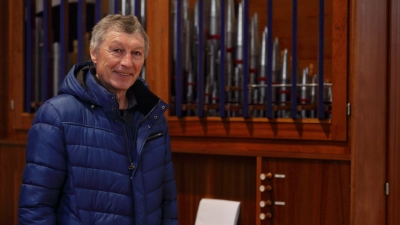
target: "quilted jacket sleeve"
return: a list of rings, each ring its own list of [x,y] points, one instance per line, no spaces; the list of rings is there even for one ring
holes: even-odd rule
[[[62,126],[58,112],[50,103],[45,103],[38,111],[32,126],[28,134],[28,140],[26,152],[26,165],[24,171],[22,184],[20,192],[18,215],[20,225],[28,224],[32,225],[41,224],[51,225],[57,223],[56,212],[59,201],[60,194],[66,177],[67,166],[66,155],[64,148]]]
[[[174,176],[174,171],[172,161],[172,155],[170,147],[170,139],[168,130],[167,126],[166,137],[165,135],[166,140],[166,144],[167,150],[166,148],[165,168],[163,186],[163,204],[162,206],[163,216],[162,225],[177,225],[178,223],[177,219],[178,217],[177,194],[177,189]]]

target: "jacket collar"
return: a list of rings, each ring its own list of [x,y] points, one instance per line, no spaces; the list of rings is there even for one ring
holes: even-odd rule
[[[106,109],[106,111],[117,113],[118,111],[118,103],[115,94],[109,91],[97,81],[94,75],[96,73],[93,62],[88,62],[84,63],[76,64],[71,70],[60,87],[59,94],[64,93],[70,94],[75,96],[83,101],[93,105],[100,106]],[[161,100],[153,93],[150,90],[144,79],[138,77],[134,84],[128,89],[127,94],[132,98],[136,98],[137,106],[137,110],[146,116]]]

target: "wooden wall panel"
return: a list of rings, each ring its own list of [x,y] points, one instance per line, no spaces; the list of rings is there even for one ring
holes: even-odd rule
[[[8,32],[3,32],[4,31],[8,31],[8,23],[1,22],[0,25],[0,29],[2,32],[0,32],[0,40],[3,40],[0,43],[0,49],[2,49],[4,54],[0,54],[0,71],[7,71],[8,59],[8,43],[4,40],[8,40]],[[7,80],[8,76],[0,76],[0,87],[2,87],[0,90],[0,106],[7,106],[9,105],[7,101],[8,91]],[[8,123],[7,122],[7,107],[0,107],[0,139],[5,138],[7,134]],[[0,21],[7,21],[9,16],[8,11],[8,1],[5,1],[0,9]]]
[[[352,160],[351,213],[351,225],[367,225],[386,224],[386,197],[384,193],[387,171],[386,165],[387,161],[386,155],[387,151],[387,103],[388,69],[387,65],[388,47],[388,1],[376,0],[353,0],[350,6],[351,23],[350,51],[350,87],[349,91],[352,108],[350,127]]]
[[[400,97],[400,80],[399,76],[400,66],[400,10],[400,1],[393,0],[391,1],[390,24],[390,45],[389,52],[390,50],[389,70],[390,74],[388,92],[389,96],[388,101],[389,104],[388,119],[388,181],[390,185],[390,192],[388,198],[388,224],[391,225],[400,224],[400,178],[400,121],[400,105],[399,101]]]
[[[150,89],[162,99],[167,102],[169,102],[170,94],[169,90],[170,84],[169,74],[170,56],[171,52],[170,45],[170,18],[169,1],[163,0],[149,0],[146,2],[147,12],[146,11],[147,19],[147,26],[146,30],[149,37],[150,45],[149,55],[146,60],[146,81],[149,85]]]
[[[199,203],[202,198],[214,198],[241,201],[241,207],[238,225],[255,224],[255,216],[254,218],[255,207],[256,157],[210,155],[173,153],[173,161],[175,170],[175,174],[178,190],[179,224],[194,224]]]
[[[25,143],[14,142],[4,141],[0,141],[0,224],[14,225],[18,225],[17,217],[18,201],[19,197],[20,187],[22,183],[22,175],[25,164]]]
[[[261,172],[265,174],[272,173],[273,177],[260,182],[264,187],[271,186],[272,191],[259,191],[260,201],[267,201],[285,203],[284,205],[277,204],[261,208],[261,213],[272,213],[272,219],[266,219],[260,222],[261,225],[279,224],[282,225],[301,224],[318,225],[322,224],[327,225],[350,225],[350,161],[344,161],[303,160],[295,159],[285,159],[263,158],[261,168]],[[284,175],[284,178],[278,177],[274,175]]]
[[[335,160],[350,160],[351,158],[350,149],[347,143],[335,142],[310,141],[278,140],[259,139],[231,138],[209,137],[200,137],[196,138],[188,137],[171,137],[171,145],[174,152],[188,153],[207,154],[233,155],[252,156],[276,157],[295,158],[322,159]]]
[[[7,121],[9,122],[8,131],[8,138],[11,139],[26,140],[26,130],[22,133],[18,133],[18,129],[20,129],[24,123],[21,119],[23,113],[24,95],[24,29],[24,1],[16,1],[8,0],[9,8],[9,15],[7,20],[8,24],[8,58],[7,70],[8,80],[8,97],[6,107],[8,111],[8,116]],[[12,100],[14,107],[12,110],[9,106]]]

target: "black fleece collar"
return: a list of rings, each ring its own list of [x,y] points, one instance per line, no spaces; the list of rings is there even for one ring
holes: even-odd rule
[[[151,92],[149,88],[144,79],[138,77],[134,84],[128,89],[127,94],[128,99],[136,99],[137,106],[137,110],[144,115],[146,115],[157,105],[160,100],[155,94]],[[75,73],[77,79],[87,91],[87,86],[85,82],[85,76],[89,75],[89,74],[93,75],[98,84],[104,87],[99,81],[96,76],[96,70],[93,64],[91,66],[90,64],[80,68],[80,70]]]

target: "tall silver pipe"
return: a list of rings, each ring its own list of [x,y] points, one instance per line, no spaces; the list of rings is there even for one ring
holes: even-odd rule
[[[33,77],[34,81],[34,102],[37,103],[41,101],[42,100],[42,96],[41,87],[42,89],[41,75],[43,71],[41,60],[43,56],[43,36],[44,34],[42,26],[43,26],[43,21],[42,17],[36,17],[35,20],[36,25],[35,32],[35,58],[34,62],[35,69]],[[68,60],[71,62],[74,60],[70,59]],[[36,110],[36,105],[35,103],[34,109]],[[70,58],[72,58],[71,55],[70,53]]]
[[[191,85],[193,89],[192,92],[191,96],[191,101],[193,102],[195,101],[195,97],[196,95],[194,85],[195,87],[198,75],[198,55],[199,35],[199,20],[198,2],[195,2],[194,6],[193,15],[193,25],[191,35],[192,35],[191,48],[191,57],[190,55],[191,61],[191,67],[189,76],[191,76],[192,81],[190,82],[188,78],[188,85]]]
[[[108,0],[108,14],[114,14],[114,0]]]
[[[317,90],[318,78],[317,74],[314,74],[312,77],[312,79],[311,84],[313,84],[313,86],[311,86],[310,93],[310,100],[311,104],[317,105]],[[316,110],[317,109],[314,109],[310,111],[310,118],[315,118],[317,117]]]
[[[211,0],[210,11],[210,21],[209,34],[210,36],[214,35],[218,35],[220,32],[219,26],[220,16],[219,4],[219,0]]]
[[[261,85],[265,85],[267,80],[267,51],[268,53],[267,45],[268,33],[268,29],[266,26],[262,34],[261,46],[260,57],[260,64],[258,76],[257,83]],[[266,89],[265,87],[261,87],[259,91],[259,95],[258,102],[259,104],[263,104],[266,102],[267,98]]]
[[[188,73],[187,84],[186,101],[187,104],[193,104],[195,99],[195,78],[193,69],[191,68]],[[197,115],[196,114],[196,110],[187,109],[187,116]]]
[[[218,67],[219,63],[220,33],[220,25],[219,27],[220,19],[220,11],[219,0],[211,0],[210,5],[210,10],[209,19],[210,19],[208,40],[207,41],[209,48],[209,70],[207,75],[209,79],[207,80],[210,82],[208,87],[211,88],[207,91],[211,94],[210,99],[211,104],[218,104],[218,99],[214,95],[219,92],[219,69]],[[215,110],[210,110],[210,116],[216,116]]]
[[[234,69],[234,76],[233,85],[237,88],[242,87],[239,85],[241,85],[243,81],[242,82],[243,75],[242,77],[243,72],[243,68],[240,66],[236,66]],[[242,102],[241,96],[239,91],[235,91],[234,93],[235,93],[234,99],[234,103],[238,103]],[[231,114],[232,116],[236,116],[237,114],[237,112],[232,112]]]
[[[235,40],[236,33],[235,20],[236,16],[235,15],[234,3],[233,0],[227,0],[226,7],[226,12],[227,10],[226,17],[225,27],[226,33],[225,32],[226,60],[226,65],[225,63],[226,69],[225,84],[228,88],[232,87],[233,75],[233,56],[234,58],[233,52]],[[232,103],[232,92],[228,92],[226,97],[228,103]]]
[[[129,2],[128,4],[127,0],[122,0],[121,3],[121,14],[124,15],[128,15],[130,14],[129,9]]]
[[[141,8],[140,13],[140,20],[141,24],[145,30],[146,28],[146,0],[141,0],[140,5]],[[146,62],[145,62],[142,69],[141,73],[141,77],[145,80],[146,80]]]
[[[177,0],[172,0],[171,3],[171,12],[173,20],[173,40],[173,61],[175,62],[177,58]],[[133,9],[134,11],[134,8]]]
[[[256,84],[257,68],[257,60],[259,55],[258,30],[258,17],[257,13],[255,13],[251,20],[250,29],[250,44],[249,73],[249,84]],[[248,97],[248,101],[250,104],[254,104],[258,102],[257,97],[258,89],[250,89],[250,93]]]
[[[299,93],[300,98],[299,101],[300,105],[304,105],[309,103],[310,101],[309,96],[310,98],[309,92],[309,88],[306,86],[309,82],[310,84],[309,77],[309,71],[308,67],[306,68],[304,68],[302,74],[301,79],[301,83],[299,84],[303,85],[299,88],[300,95]],[[305,109],[301,110],[301,118],[307,118],[309,115],[308,110],[303,110]]]
[[[241,61],[242,63],[243,57],[243,3],[239,3],[238,7],[238,11],[237,30],[236,48],[236,52],[235,57],[237,66],[242,66]]]
[[[189,9],[188,0],[184,0],[183,3],[183,30],[182,34],[183,36],[182,41],[183,39],[182,50],[182,56],[183,68],[186,73],[190,70],[191,52],[191,45],[192,37],[191,30],[192,22],[190,19],[190,13]]]
[[[53,96],[56,96],[58,92],[58,88],[60,84],[59,78],[60,76],[60,43],[58,42],[54,42],[52,48],[53,46]]]
[[[279,84],[280,82],[281,71],[280,56],[280,51],[279,38],[275,38],[273,43],[272,56],[272,84]],[[278,88],[274,87],[272,89],[272,94],[271,99],[273,105],[275,103],[279,100],[277,99],[278,93]]]
[[[332,86],[324,86],[324,104],[331,106],[332,100]],[[332,118],[331,109],[331,107],[327,107],[324,111],[325,111],[325,118]]]
[[[141,0],[140,5],[140,15],[141,23],[144,29],[146,29],[146,0]]]
[[[290,78],[289,64],[288,57],[288,50],[284,49],[282,61],[282,71],[280,79],[280,83],[283,84],[289,84],[291,79]],[[283,85],[283,86],[279,88],[279,105],[282,106],[286,106],[287,104],[290,100],[290,88]],[[282,118],[286,118],[290,117],[290,110],[279,110],[278,113],[278,117]]]
[[[235,59],[235,63],[234,84],[237,88],[241,88],[242,87],[243,67],[243,18],[243,4],[242,2],[238,4],[238,10],[237,31],[236,48]],[[241,96],[242,96],[240,91],[234,91],[234,95],[233,102],[238,103],[242,102]]]
[[[209,104],[207,103],[211,103],[212,85],[215,81],[215,53],[215,47],[212,41],[211,40],[207,40],[207,50],[206,54],[207,62],[206,69],[207,67],[206,82],[204,94],[204,103]]]
[[[135,0],[129,0],[129,9],[128,10],[130,15],[135,15]]]

